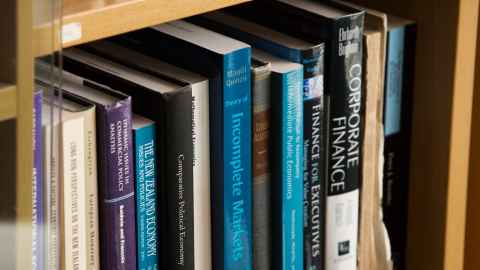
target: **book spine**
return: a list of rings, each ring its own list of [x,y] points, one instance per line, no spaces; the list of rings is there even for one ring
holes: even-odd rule
[[[61,200],[63,209],[62,216],[63,222],[62,226],[63,238],[63,245],[62,255],[63,269],[67,270],[80,269],[87,269],[87,248],[85,238],[81,235],[86,233],[86,227],[84,222],[86,218],[85,199],[85,184],[86,179],[85,174],[85,147],[84,143],[85,137],[85,119],[82,117],[64,121],[61,128],[62,167],[62,175],[63,175]]]
[[[251,211],[252,205],[252,185],[251,162],[252,151],[251,115],[251,76],[250,72],[251,60],[251,54],[250,47],[225,55],[223,65],[223,121],[223,163],[224,173],[223,177],[224,215],[223,219],[224,225],[223,231],[224,239],[223,268],[231,270],[252,270],[252,238],[251,225],[252,215]]]
[[[280,183],[272,186],[272,209],[273,223],[278,225],[272,226],[272,269],[291,270],[303,270],[303,151],[303,100],[302,96],[303,70],[299,69],[286,74],[272,73],[272,89],[279,89],[278,94],[272,96],[272,133],[278,133],[278,136],[272,136],[272,179],[279,179]]]
[[[168,237],[169,269],[195,269],[194,258],[194,202],[193,153],[192,130],[192,95],[191,88],[171,94],[165,94],[165,116],[165,130],[167,130],[165,137],[165,161],[167,207],[168,223]]]
[[[211,206],[210,148],[210,133],[209,110],[209,83],[206,79],[206,81],[192,85],[192,110],[193,114],[192,119],[193,165],[193,174],[195,179],[193,183],[194,189],[194,235],[195,269],[203,270],[204,269],[212,269],[212,247]]]
[[[411,127],[411,98],[413,86],[414,60],[416,30],[414,24],[393,29],[387,33],[387,56],[384,110],[384,125],[385,136],[384,159],[385,160],[383,186],[383,209],[384,219],[390,238],[392,246],[392,256],[396,269],[405,269],[406,237],[407,231],[406,222],[408,214],[409,158],[409,148]]]
[[[282,223],[284,227],[281,239],[285,244],[283,252],[283,257],[282,270],[299,270],[303,269],[303,167],[303,101],[302,94],[303,70],[298,70],[287,74],[283,79],[282,104],[282,128],[281,132],[282,140],[281,166],[282,174],[281,182],[282,188],[282,199],[281,203],[282,207]]]
[[[60,219],[59,214],[60,210],[59,201],[60,194],[59,193],[59,170],[60,157],[59,149],[60,127],[59,125],[54,123],[54,119],[49,119],[49,123],[43,124],[44,144],[44,173],[46,196],[45,200],[46,202],[46,253],[46,269],[59,269],[60,265],[59,259],[60,257]],[[43,113],[50,113],[53,108],[49,106],[43,106]],[[52,113],[53,117],[57,117],[57,113]]]
[[[257,71],[254,69],[252,73],[253,115],[253,199],[253,269],[271,269],[270,261],[271,259],[271,235],[270,228],[272,224],[270,217],[270,187],[271,183],[270,162],[270,109],[271,105],[270,98],[271,93],[270,76],[270,67]]]
[[[100,177],[101,205],[101,259],[102,269],[121,270],[127,270],[136,269],[136,247],[135,224],[134,178],[133,167],[133,156],[131,128],[131,104],[130,97],[115,106],[111,109],[104,110],[103,117],[98,118],[100,123],[99,140]]]
[[[34,93],[33,110],[33,163],[32,194],[33,198],[32,213],[32,270],[41,270],[45,268],[44,264],[45,254],[44,225],[44,196],[43,181],[44,177],[43,172],[42,152],[43,154],[42,145],[43,140],[42,131],[42,91],[38,91]]]
[[[328,65],[327,94],[331,95],[329,128],[328,171],[326,213],[326,269],[339,270],[356,270],[357,254],[357,245],[359,206],[359,187],[361,174],[362,110],[362,52],[363,12],[359,15],[349,16],[333,22],[331,26],[330,47],[327,54],[329,58]]]
[[[153,124],[134,131],[133,135],[135,154],[135,174],[136,196],[137,236],[137,258],[138,270],[154,270],[158,269],[158,250],[157,227],[157,193],[156,160],[155,151],[156,147],[155,134],[155,127]]]
[[[323,269],[324,237],[325,199],[325,169],[324,162],[325,158],[324,137],[324,108],[323,104],[324,84],[323,70],[324,62],[324,48],[323,44],[312,49],[303,51],[301,62],[304,66],[303,95],[303,104],[304,112],[303,125],[304,153],[303,182],[304,188],[303,192],[304,206],[303,218],[304,226],[304,269],[314,269],[319,270]]]
[[[96,134],[95,109],[91,109],[86,113],[85,124],[85,173],[86,177],[85,186],[85,214],[86,218],[84,219],[86,232],[83,236],[85,238],[87,251],[87,270],[96,270],[100,269],[100,260],[99,256],[100,251],[99,242],[99,218],[98,195],[97,155]]]

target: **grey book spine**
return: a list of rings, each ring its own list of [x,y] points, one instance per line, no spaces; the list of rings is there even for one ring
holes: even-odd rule
[[[253,164],[252,168],[253,176],[253,259],[254,269],[271,269],[271,234],[270,230],[271,226],[270,209],[271,204],[270,199],[271,178],[270,167],[270,112],[270,93],[271,89],[270,78],[270,64],[252,68],[253,122]]]

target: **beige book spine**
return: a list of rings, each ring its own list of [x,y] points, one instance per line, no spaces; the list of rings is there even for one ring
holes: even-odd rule
[[[84,236],[86,232],[85,219],[86,221],[85,184],[86,180],[85,169],[85,114],[81,113],[69,115],[65,113],[61,128],[61,136],[62,174],[61,188],[62,222],[62,244],[63,242],[61,261],[64,270],[78,270],[87,269],[86,242]]]
[[[97,270],[100,268],[99,253],[99,219],[98,194],[97,181],[98,183],[97,164],[96,139],[96,131],[95,108],[92,108],[85,112],[85,121],[84,125],[85,129],[85,139],[84,143],[86,152],[85,153],[85,174],[86,178],[85,185],[85,201],[86,219],[84,219],[86,231],[84,236],[86,243],[87,255],[87,270]]]

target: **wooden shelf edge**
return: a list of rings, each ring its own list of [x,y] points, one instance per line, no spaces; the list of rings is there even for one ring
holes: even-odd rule
[[[16,98],[17,94],[16,91],[16,87],[13,85],[0,84],[0,121],[11,119],[16,117],[17,109],[17,105],[16,107],[17,102]]]
[[[63,18],[63,47],[65,48],[112,36],[179,19],[250,1],[251,0],[205,0],[201,1],[195,0],[146,0],[142,1],[131,1],[76,13],[67,15]],[[36,27],[33,30],[34,57],[47,55],[58,49],[60,46],[58,35],[53,35],[52,31],[59,29],[58,25],[52,23]]]

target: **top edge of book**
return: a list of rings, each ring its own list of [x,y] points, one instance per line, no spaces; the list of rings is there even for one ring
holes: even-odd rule
[[[317,45],[309,42],[292,36],[275,30],[257,23],[246,20],[242,18],[219,11],[215,11],[203,15],[203,17],[207,18],[216,22],[227,24],[231,27],[233,27],[241,31],[245,32],[270,40],[274,42],[290,48],[301,50],[306,50]]]
[[[71,99],[67,96],[64,96],[61,100],[61,104],[60,106],[56,103],[44,98],[42,102],[43,111],[47,113],[42,113],[42,125],[57,125],[60,121],[60,116],[59,112],[62,110],[61,116],[62,122],[66,121],[70,119],[78,117],[81,114],[96,107],[92,104],[89,105],[77,102]],[[36,86],[39,87],[39,85]]]
[[[302,0],[276,0],[279,2],[293,6],[315,14],[323,16],[332,19],[337,19],[348,16],[352,15],[352,13],[360,13],[364,11],[351,7],[347,7],[347,6],[332,2],[328,4],[320,1]]]
[[[143,128],[154,124],[154,121],[151,120],[147,118],[141,116],[137,114],[132,114],[132,129],[135,130],[141,129]]]
[[[214,52],[220,54],[225,55],[244,48],[250,48],[250,45],[229,37],[204,28],[181,20],[171,22],[162,24],[153,27],[151,28],[161,32],[178,38]]]
[[[256,70],[270,69],[271,65],[269,62],[263,61],[261,59],[257,59],[252,57],[251,65],[251,69],[255,71]]]
[[[387,17],[387,29],[390,30],[401,27],[404,27],[409,25],[413,25],[416,23],[412,20],[411,20],[388,14]]]
[[[272,55],[264,51],[254,48],[252,50],[252,58],[256,60],[256,61],[260,61],[270,63],[272,72],[282,73],[286,73],[300,69],[304,66],[303,65],[285,60],[281,58]]]
[[[129,64],[139,67],[146,70],[159,73],[167,77],[190,84],[198,83],[209,79],[197,73],[192,72],[170,64],[156,58],[147,55],[129,48],[110,41],[100,40],[87,45],[92,48],[101,52],[117,58],[122,58],[123,61],[129,62]]]
[[[108,89],[108,93],[99,89],[87,86],[86,83],[89,83],[93,86],[97,84],[86,79],[69,72],[62,70],[62,83],[61,88],[73,94],[106,106],[113,105],[119,101],[124,100],[127,96],[119,92],[114,91],[109,88],[105,86],[97,85],[101,88]],[[49,66],[41,61],[37,61],[35,67],[37,79],[41,81],[46,84],[48,84],[49,77],[49,73],[52,67]],[[52,68],[58,70],[57,66]]]
[[[121,64],[91,53],[77,48],[70,48],[64,51],[64,55],[72,58],[85,64],[93,66],[106,72],[120,77],[146,88],[159,93],[165,93],[172,92],[182,87],[181,85],[156,77],[128,67]]]

